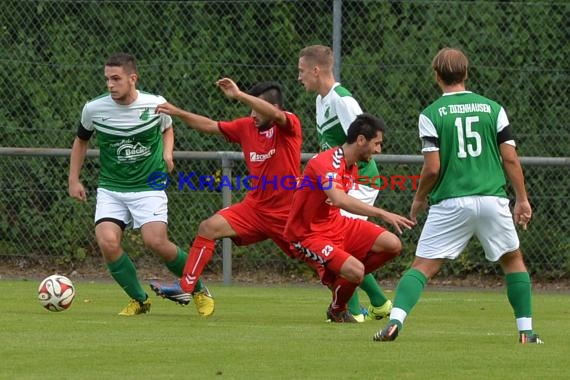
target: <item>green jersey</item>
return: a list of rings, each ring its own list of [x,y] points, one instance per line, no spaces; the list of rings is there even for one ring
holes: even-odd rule
[[[138,91],[137,100],[127,106],[116,103],[107,93],[86,103],[82,111],[81,124],[87,130],[96,131],[100,152],[100,164],[101,168],[98,186],[112,191],[125,192],[133,192],[154,190],[148,186],[148,176],[154,172],[166,172],[165,163],[163,157],[163,148],[162,133],[173,124],[169,115],[155,113],[156,105],[167,102],[163,97]]]
[[[323,97],[318,95],[316,101],[316,116],[318,140],[321,152],[322,151],[345,144],[348,129],[350,125],[358,115],[362,113],[362,109],[349,91],[338,83],[335,83],[327,95]],[[368,179],[365,183],[371,185],[369,181],[373,178],[379,176],[378,168],[374,160],[367,162],[358,162],[358,169],[359,176],[363,176]],[[378,177],[375,181],[377,186],[380,186],[380,181]]]
[[[503,107],[491,100],[469,91],[447,93],[429,106],[419,116],[419,134],[424,143],[422,152],[439,151],[440,165],[439,178],[430,195],[430,203],[435,204],[445,199],[473,195],[484,195],[506,197],[505,187],[506,182],[496,135],[509,125],[508,119]],[[514,145],[514,140],[504,142]]]

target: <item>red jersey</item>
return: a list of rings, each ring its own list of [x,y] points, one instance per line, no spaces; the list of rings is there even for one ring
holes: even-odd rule
[[[330,188],[325,186],[339,186],[347,193],[358,175],[358,168],[356,164],[347,169],[342,147],[336,147],[320,153],[311,159],[307,164],[303,173],[297,185],[285,230],[285,237],[292,242],[301,241],[313,235],[317,235],[325,239],[329,238],[333,239],[341,236],[342,222],[343,218],[338,207],[331,206],[324,190]],[[332,184],[325,184],[332,178]]]
[[[244,201],[252,202],[252,207],[275,211],[288,210],[291,204],[296,181],[300,174],[302,134],[300,119],[294,114],[285,111],[288,125],[281,127],[274,123],[268,130],[259,131],[252,117],[244,117],[228,122],[222,121],[218,123],[219,128],[228,141],[240,144],[245,157],[245,163],[249,173],[249,191]]]

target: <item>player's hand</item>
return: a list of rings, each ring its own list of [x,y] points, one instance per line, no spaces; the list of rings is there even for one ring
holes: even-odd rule
[[[68,188],[68,192],[71,197],[76,199],[80,201],[86,201],[86,192],[84,186],[80,183],[82,182],[73,182],[69,184]]]
[[[163,103],[158,105],[155,109],[155,113],[161,113],[166,114],[172,116],[178,116],[182,114],[182,110],[172,104],[167,102],[168,103]]]
[[[414,198],[414,199],[411,206],[410,213],[410,219],[415,223],[417,223],[417,215],[421,212],[425,211],[427,209],[428,205],[428,199],[418,200]]]
[[[401,215],[385,211],[381,216],[382,220],[383,220],[387,223],[392,225],[398,233],[398,234],[402,234],[402,228],[408,229],[408,230],[415,226],[415,222]]]
[[[171,173],[173,170],[175,166],[172,155],[164,154],[163,157],[168,173]]]
[[[523,201],[516,201],[514,208],[514,218],[515,224],[522,226],[523,230],[526,230],[529,222],[532,217],[532,209],[527,199]]]
[[[219,88],[223,91],[226,96],[232,98],[232,99],[236,99],[240,92],[241,92],[239,88],[233,80],[229,78],[222,78],[216,82]]]

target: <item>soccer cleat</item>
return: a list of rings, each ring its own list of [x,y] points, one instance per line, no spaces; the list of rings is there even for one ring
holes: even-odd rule
[[[183,291],[178,282],[171,284],[166,285],[162,284],[157,281],[152,281],[150,284],[150,288],[159,296],[168,299],[181,305],[185,305],[189,304],[192,295]]]
[[[200,291],[197,291],[192,294],[196,308],[200,316],[206,317],[210,316],[214,313],[215,309],[215,303],[213,298],[211,294],[208,289],[204,286]]]
[[[358,322],[351,313],[346,310],[343,310],[338,312],[334,312],[331,304],[327,310],[326,314],[327,318],[327,322],[344,323],[358,323]]]
[[[380,320],[384,318],[389,316],[392,309],[392,301],[388,300],[381,306],[375,307],[371,305],[370,305],[368,309],[368,313],[366,317],[367,320]]]
[[[532,334],[528,335],[525,333],[520,333],[519,338],[519,342],[523,344],[544,344],[544,341],[541,340],[537,334]]]
[[[397,338],[399,329],[397,324],[393,323],[392,324],[388,324],[384,329],[378,332],[373,336],[373,340],[376,341],[393,341]]]
[[[128,305],[118,314],[124,316],[132,316],[140,314],[150,313],[151,303],[147,297],[147,300],[143,302],[132,299],[130,300]]]
[[[363,314],[352,314],[352,316],[358,323],[362,323],[366,321],[366,316]]]

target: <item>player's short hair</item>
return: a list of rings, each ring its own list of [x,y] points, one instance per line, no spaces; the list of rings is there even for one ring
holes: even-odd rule
[[[271,81],[264,81],[256,84],[247,91],[248,94],[259,98],[262,94],[265,100],[272,104],[275,104],[282,108],[284,107],[284,97],[282,91],[281,85],[277,82]]]
[[[437,53],[432,62],[432,68],[446,85],[452,85],[462,83],[467,79],[469,61],[465,54],[458,49],[446,47],[442,49]]]
[[[386,128],[383,120],[369,113],[364,113],[357,116],[355,120],[351,123],[348,129],[346,142],[349,144],[356,142],[358,136],[362,135],[369,141],[377,136],[379,132],[383,134]]]
[[[321,45],[313,45],[305,47],[301,50],[299,54],[299,58],[303,57],[308,61],[318,66],[322,69],[332,70],[334,62],[333,53],[331,48],[327,46]]]
[[[105,66],[117,67],[121,67],[129,74],[137,74],[137,65],[136,60],[134,56],[128,53],[117,53],[110,56],[106,61]]]

